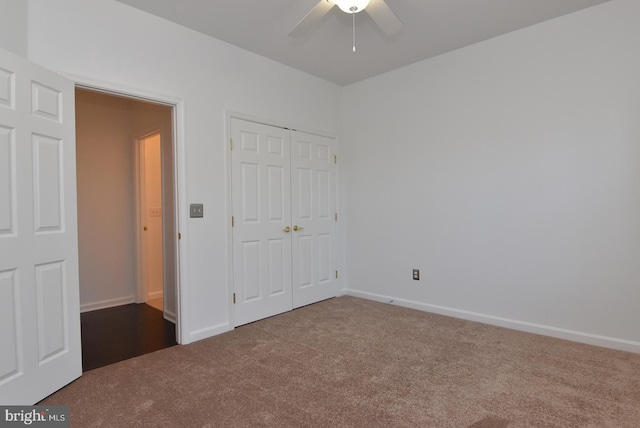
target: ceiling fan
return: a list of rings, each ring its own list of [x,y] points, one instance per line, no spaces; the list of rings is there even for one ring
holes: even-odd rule
[[[355,14],[365,10],[368,14],[384,33],[390,36],[395,34],[402,29],[403,24],[385,2],[384,0],[320,0],[293,28],[287,35],[295,37],[303,35],[319,22],[336,4],[342,11],[353,16],[353,33],[354,43],[353,50],[355,53]]]

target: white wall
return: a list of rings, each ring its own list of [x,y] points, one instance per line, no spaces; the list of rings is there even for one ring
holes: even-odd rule
[[[182,342],[189,342],[230,329],[229,263],[227,245],[229,214],[227,207],[227,145],[225,139],[225,113],[227,109],[278,121],[286,121],[299,129],[310,129],[336,133],[341,129],[341,88],[335,85],[168,22],[111,0],[29,0],[29,59],[52,70],[64,72],[182,99],[185,107],[185,168],[187,201],[204,203],[204,219],[188,219],[186,206],[180,206],[180,218],[186,228],[181,231],[181,256],[186,266],[181,273],[184,311]]]
[[[27,58],[27,15],[28,7],[27,0],[0,0],[0,47]]]
[[[616,0],[447,54],[344,88],[343,188],[347,207],[346,241],[349,293],[438,312],[640,352],[640,1]],[[421,269],[421,281],[411,280],[411,268]]]
[[[132,137],[133,122],[131,101],[123,98],[106,96],[94,92],[76,91],[76,157],[78,208],[80,303],[82,312],[134,302],[137,282],[136,269],[134,182],[134,151]]]

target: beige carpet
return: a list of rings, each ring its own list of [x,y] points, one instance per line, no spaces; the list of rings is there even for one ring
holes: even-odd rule
[[[43,404],[70,405],[72,427],[422,427],[640,427],[640,356],[460,320],[349,297],[339,297],[235,329],[231,332],[186,346],[178,346],[85,373],[79,380],[46,399]]]

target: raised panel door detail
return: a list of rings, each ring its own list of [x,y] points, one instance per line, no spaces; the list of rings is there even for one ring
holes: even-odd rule
[[[312,171],[309,169],[298,169],[298,178],[297,182],[298,192],[298,215],[300,219],[308,220],[312,218],[312,208],[311,204],[312,186]]]
[[[232,307],[235,327],[292,309],[291,292],[291,233],[287,233],[286,228],[291,226],[291,176],[290,161],[291,155],[290,134],[288,130],[240,119],[230,118],[230,137],[235,142],[231,149],[231,191],[232,215],[235,220],[231,229],[233,250],[233,288],[235,295],[235,303]]]
[[[240,141],[240,150],[231,147],[232,200],[234,217],[243,219],[232,228],[233,242],[235,304],[233,308],[236,326],[335,296],[334,274],[335,268],[334,252],[335,175],[334,154],[336,143],[334,139],[277,128],[232,118],[230,124],[232,141]],[[255,215],[255,221],[247,222],[247,212]],[[256,165],[250,174],[245,166],[249,164]]]
[[[286,265],[284,259],[286,255],[284,239],[270,239],[268,247],[268,255],[269,261],[268,265],[269,275],[269,295],[272,296],[278,295],[284,293],[285,275],[290,274],[284,270]]]
[[[66,284],[64,268],[64,261],[49,263],[35,266],[38,330],[38,340],[39,360],[42,365],[67,350],[65,296]]]
[[[285,195],[284,190],[284,176],[285,172],[283,167],[279,166],[268,166],[267,170],[268,180],[268,216],[269,222],[282,222],[284,218]]]
[[[59,123],[63,123],[62,112],[62,94],[60,91],[37,82],[32,82],[32,114],[35,116],[46,119],[55,121]]]
[[[0,402],[6,405],[35,403],[82,375],[80,324],[77,231],[74,83],[57,74],[29,62],[0,48]]]
[[[329,219],[331,215],[331,182],[330,171],[317,171],[317,218],[325,220]]]
[[[242,280],[243,286],[243,297],[244,302],[250,302],[261,298],[260,290],[261,289],[260,285],[261,281],[260,274],[260,241],[243,242],[242,254],[243,276]]]
[[[335,226],[335,170],[334,155],[337,142],[333,139],[292,130],[292,144],[299,149],[292,155],[292,167],[295,173],[292,179],[292,223],[298,226],[298,231],[293,234],[293,255],[292,266],[294,307],[302,306],[335,296],[337,291],[335,281],[335,249],[336,241],[333,237]]]
[[[16,269],[0,272],[0,335],[3,339],[2,347],[0,345],[0,385],[9,381],[13,378],[20,375],[20,363],[21,359],[19,355],[20,350],[19,343],[18,317],[17,274]]]
[[[325,145],[317,145],[317,160],[321,162],[328,163],[330,163],[331,159],[330,152],[330,147]]]
[[[243,223],[256,223],[260,221],[260,183],[259,179],[260,171],[260,166],[252,163],[244,163],[240,165],[241,171],[241,218]]]
[[[313,265],[313,258],[312,254],[313,248],[313,240],[310,235],[298,237],[298,257],[297,261],[299,268],[298,286],[301,288],[313,285],[312,277]]]
[[[34,225],[36,233],[42,232],[63,231],[62,219],[63,215],[62,209],[63,203],[62,149],[63,145],[61,140],[41,135],[33,134],[33,156],[34,210]]]
[[[310,160],[311,158],[311,147],[312,147],[311,143],[303,141],[299,141],[297,145],[298,147],[298,157],[302,159],[305,159]]]
[[[15,74],[10,71],[0,67],[0,106],[11,109],[15,109]]]
[[[259,153],[259,138],[258,134],[246,132],[241,132],[241,144],[240,146],[241,150],[250,152]]]
[[[319,234],[317,238],[318,242],[317,243],[317,257],[318,283],[330,282],[332,278],[332,271],[331,266],[332,258],[332,240],[330,234]]]
[[[16,181],[15,154],[15,133],[13,129],[6,127],[0,126],[0,237],[15,234],[16,206],[16,191],[15,187]]]
[[[272,155],[275,155],[279,157],[283,157],[283,150],[284,146],[282,138],[276,137],[271,137],[271,136],[267,138],[267,152]]]

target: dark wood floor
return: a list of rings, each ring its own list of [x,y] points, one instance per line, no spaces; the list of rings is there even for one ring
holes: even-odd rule
[[[158,350],[177,345],[175,334],[175,325],[164,319],[162,311],[145,304],[131,304],[89,312],[81,314],[83,371],[87,371]]]

